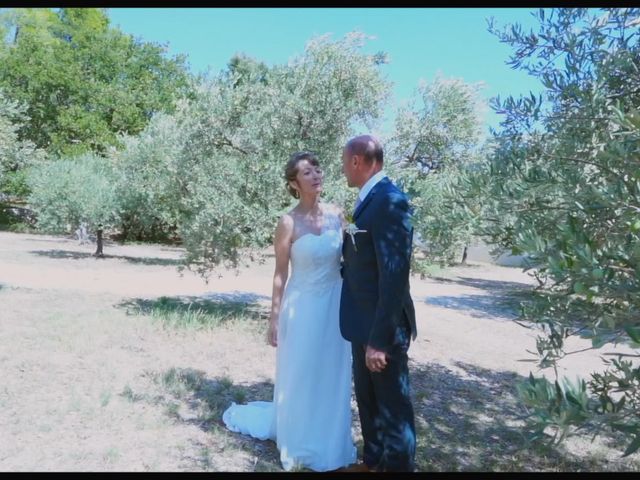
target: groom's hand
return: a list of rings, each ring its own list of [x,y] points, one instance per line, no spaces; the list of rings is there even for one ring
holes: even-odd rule
[[[381,372],[385,368],[387,363],[386,352],[374,349],[373,347],[367,345],[365,355],[365,362],[368,369],[372,372]]]

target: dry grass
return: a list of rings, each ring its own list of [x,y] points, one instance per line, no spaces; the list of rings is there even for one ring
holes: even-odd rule
[[[0,387],[0,471],[281,471],[274,442],[254,440],[225,430],[221,422],[221,412],[233,401],[270,400],[273,390],[275,351],[264,342],[272,264],[256,266],[237,275],[229,273],[206,284],[188,272],[181,276],[176,272],[181,250],[156,245],[106,245],[106,260],[91,258],[92,246],[81,246],[65,238],[0,232],[0,363],[3,372]],[[514,382],[526,376],[532,364],[520,361],[535,344],[535,334],[515,324],[508,300],[512,291],[525,288],[531,279],[516,269],[476,265],[445,271],[438,280],[412,278],[412,292],[417,309],[419,337],[410,349],[413,394],[418,430],[417,466],[419,471],[638,471],[638,455],[622,460],[616,439],[573,438],[560,449],[527,443],[522,426],[523,412],[516,402]],[[570,375],[586,374],[598,366],[598,353],[590,352],[566,359],[560,370]],[[360,450],[362,445],[355,405],[352,401],[354,438]]]

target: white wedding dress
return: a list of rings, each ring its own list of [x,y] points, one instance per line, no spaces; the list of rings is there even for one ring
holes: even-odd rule
[[[330,217],[320,234],[304,233],[291,246],[291,274],[283,295],[278,328],[278,344],[276,356],[276,372],[273,402],[256,401],[241,405],[233,403],[223,414],[223,420],[228,429],[263,440],[271,439],[276,441],[283,468],[288,471],[302,467],[317,471],[333,470],[356,462],[356,452],[351,433],[351,347],[339,332],[339,309],[342,280],[339,272],[342,240],[342,232],[339,217]]]

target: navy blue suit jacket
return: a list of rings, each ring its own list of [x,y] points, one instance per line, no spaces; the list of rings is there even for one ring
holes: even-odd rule
[[[366,231],[354,235],[355,248],[349,235],[345,233],[342,251],[343,255],[342,270],[343,282],[340,306],[340,328],[342,336],[350,342],[366,345],[388,352],[404,335],[398,333],[400,328],[410,331],[412,339],[416,337],[415,312],[409,289],[409,275],[413,233],[410,208],[407,196],[388,179],[384,177],[372,189],[354,213],[354,222],[358,228]]]

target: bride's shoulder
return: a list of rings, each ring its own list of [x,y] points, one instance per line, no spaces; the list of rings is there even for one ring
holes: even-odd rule
[[[293,210],[290,211],[282,214],[279,218],[277,223],[277,227],[287,229],[285,230],[290,230],[292,229],[294,224],[294,220],[293,216],[294,214]]]
[[[343,215],[343,211],[341,207],[335,204],[331,203],[323,203],[322,206],[324,211],[327,213],[338,216],[342,216]]]
[[[328,217],[327,221],[329,225],[331,225],[335,228],[340,228],[344,223],[344,214],[342,209],[337,205],[327,203],[329,204],[325,204],[324,211]]]

